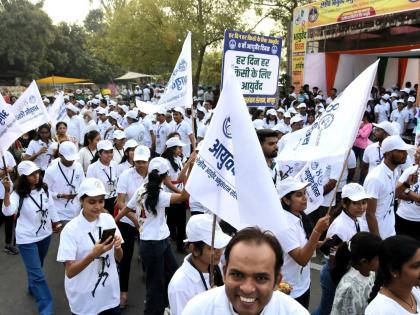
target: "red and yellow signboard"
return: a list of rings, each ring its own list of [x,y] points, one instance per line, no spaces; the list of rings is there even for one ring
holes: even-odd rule
[[[341,23],[394,13],[420,9],[420,0],[323,0],[306,5],[295,9],[293,15],[292,61],[292,79],[295,86],[299,88],[303,81],[303,72],[304,56],[306,52],[306,42],[307,30],[331,24]]]

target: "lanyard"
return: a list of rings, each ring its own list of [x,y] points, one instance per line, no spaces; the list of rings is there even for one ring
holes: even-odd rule
[[[125,155],[123,154],[121,154],[120,150],[116,148],[117,151],[121,158]]]
[[[60,171],[64,178],[67,183],[67,185],[73,188],[74,190],[75,188],[76,187],[72,184],[73,182],[75,172],[74,168],[73,170],[70,182],[65,175],[60,165],[60,162],[58,162],[58,168],[59,166]]]
[[[195,268],[193,269],[196,269],[199,274],[206,291],[208,290],[208,287],[203,275],[203,273],[199,270],[198,269],[194,264],[192,261],[192,257],[190,256],[188,260],[190,264]]]
[[[343,212],[350,218],[350,219],[354,221],[355,227],[358,234],[361,230],[360,229],[360,225],[357,219],[353,219],[347,211],[345,208]]]
[[[45,226],[47,222],[48,210],[48,209],[43,210],[43,204],[42,191],[40,194],[40,204],[38,204],[34,198],[29,194],[30,199],[32,200],[39,210],[35,212],[41,212],[41,221],[39,226],[35,234],[38,235],[39,231],[42,229],[46,230],[45,229]]]
[[[91,232],[88,233],[88,234],[94,245],[96,244],[96,242]],[[101,238],[102,232],[102,228],[100,227],[97,228],[99,229],[98,231],[99,241]]]
[[[90,153],[92,157],[93,159],[94,157],[94,155],[91,150],[87,147],[87,148]]]
[[[112,177],[112,167],[110,167],[110,172],[109,172],[110,174],[108,175],[105,170],[106,169],[102,169],[106,176],[107,176],[109,183],[112,183],[113,182]]]
[[[37,207],[39,210],[39,211],[43,212],[44,211],[43,208],[43,202],[42,193],[40,193],[40,203],[39,205],[36,201],[30,194],[28,195]]]
[[[381,150],[379,146],[378,147],[378,162],[380,163],[383,159],[383,154],[381,157]]]

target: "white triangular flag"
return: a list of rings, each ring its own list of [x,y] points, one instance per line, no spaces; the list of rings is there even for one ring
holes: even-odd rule
[[[241,228],[245,226],[259,226],[264,229],[270,230],[278,235],[285,227],[284,213],[267,165],[238,82],[232,71],[230,71],[224,82],[224,87],[199,153],[197,160],[192,170],[185,188],[192,197],[218,216],[236,228]]]
[[[318,117],[312,125],[284,136],[286,144],[279,154],[278,159],[281,160],[304,161],[319,160],[332,157],[343,158],[352,146],[361,122],[376,74],[378,66],[379,60],[366,69],[333,101],[329,105],[320,117]]]
[[[55,101],[54,102],[47,110],[51,118],[52,126],[55,126],[57,122],[62,121],[66,116],[66,105],[64,101],[64,93],[62,90],[56,97]]]
[[[191,32],[188,32],[187,36],[184,42],[182,50],[164,93],[159,100],[158,104],[164,106],[168,109],[173,108],[177,106],[184,107],[193,103],[192,75],[191,46]]]

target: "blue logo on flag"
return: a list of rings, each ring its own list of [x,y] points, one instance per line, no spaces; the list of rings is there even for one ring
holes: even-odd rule
[[[223,125],[223,132],[226,137],[230,139],[231,139],[232,135],[231,137],[231,130],[230,117],[228,117],[224,120]]]

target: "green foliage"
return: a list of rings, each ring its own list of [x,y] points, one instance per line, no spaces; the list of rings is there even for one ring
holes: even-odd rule
[[[210,51],[205,54],[203,62],[203,66],[201,75],[200,79],[200,83],[204,85],[220,85],[221,81],[222,61],[222,51]]]

